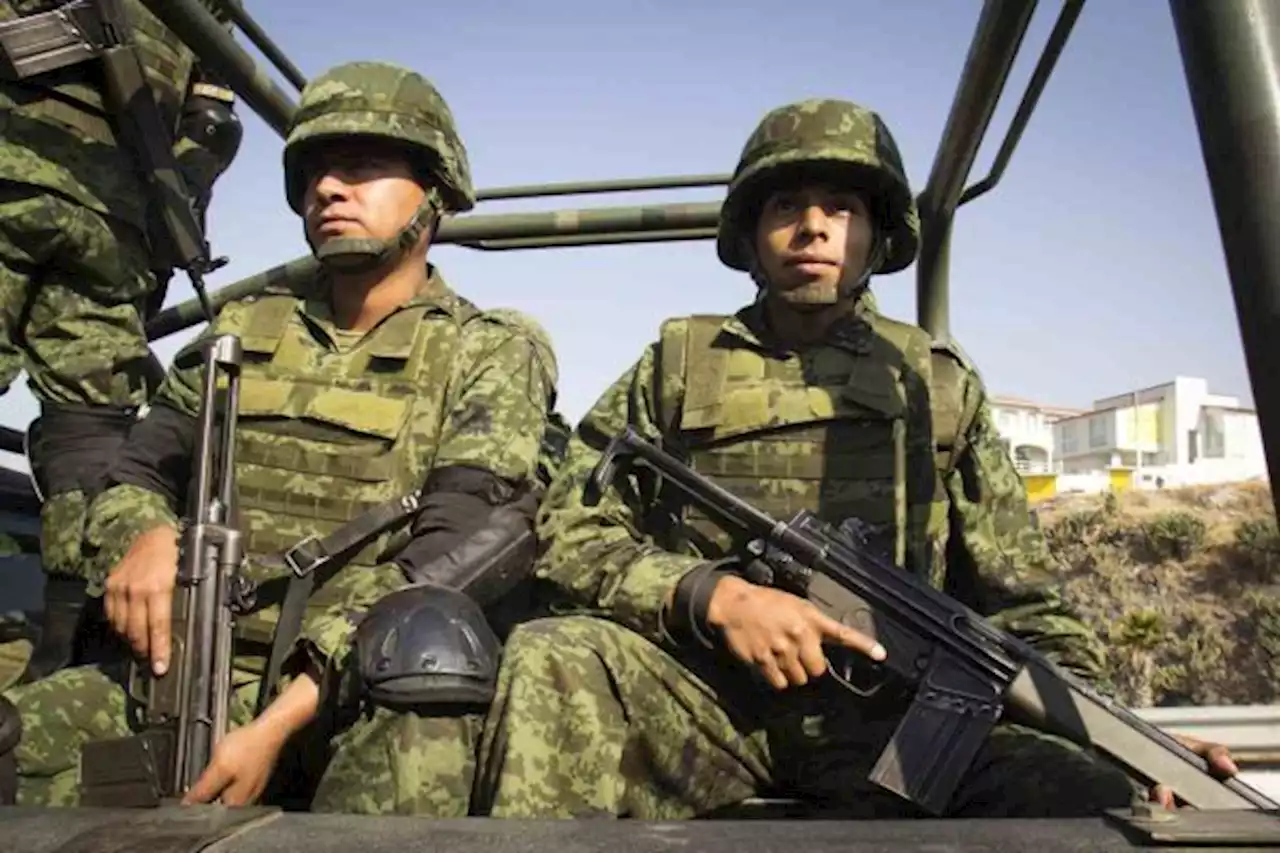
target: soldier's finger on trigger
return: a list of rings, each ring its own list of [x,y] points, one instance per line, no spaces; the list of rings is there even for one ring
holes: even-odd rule
[[[878,641],[856,630],[834,620],[824,616],[827,621],[827,634],[842,644],[863,654],[877,661],[884,660],[887,655],[886,650]]]

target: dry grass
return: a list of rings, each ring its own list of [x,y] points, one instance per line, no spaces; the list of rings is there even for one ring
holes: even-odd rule
[[[1067,569],[1067,591],[1094,627],[1110,644],[1109,687],[1128,706],[1280,703],[1280,543],[1269,488],[1257,482],[1112,495],[1064,496],[1038,507],[1041,524],[1055,553]]]

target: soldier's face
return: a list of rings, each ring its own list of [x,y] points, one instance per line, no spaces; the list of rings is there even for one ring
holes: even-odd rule
[[[352,140],[326,145],[309,154],[305,166],[309,180],[304,200],[304,215],[307,232],[313,246],[337,237],[384,240],[394,238],[414,214],[425,196],[410,162],[399,149],[369,140]]]
[[[816,182],[776,189],[766,198],[757,221],[756,240],[757,256],[771,295],[802,310],[806,307],[819,308],[837,303],[845,289],[841,285],[855,283],[863,272],[871,249],[873,233],[868,206],[859,192]]]

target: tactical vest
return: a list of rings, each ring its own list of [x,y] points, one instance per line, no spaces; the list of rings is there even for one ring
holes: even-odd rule
[[[244,352],[237,443],[236,470],[240,520],[253,566],[245,573],[260,585],[257,611],[238,621],[238,637],[269,643],[289,573],[283,567],[260,558],[277,556],[307,536],[323,537],[372,507],[420,488],[430,470],[443,421],[458,390],[450,387],[456,353],[464,325],[480,314],[460,297],[455,314],[435,304],[405,308],[386,320],[349,352],[335,353],[320,344],[294,319],[300,300],[292,294],[262,296],[244,311],[234,313],[220,329],[240,336]],[[369,567],[382,562],[408,540],[407,522],[366,545],[347,565]],[[308,605],[309,612],[329,606],[322,577]]]
[[[937,582],[947,524],[942,475],[958,450],[957,434],[963,414],[953,393],[945,413],[930,405],[934,363],[953,363],[946,352],[932,351],[923,330],[876,316],[865,337],[850,349],[827,345],[804,355],[770,353],[722,331],[725,317],[697,316],[664,322],[658,356],[659,407],[666,434],[676,438],[691,467],[781,520],[806,507],[833,524],[855,517],[876,529],[874,543],[896,563]],[[711,519],[683,504],[675,511],[679,532],[667,545],[711,558],[729,553],[734,543]],[[944,380],[955,381],[956,371],[944,366]],[[927,405],[934,418],[914,418]]]
[[[126,0],[124,5],[137,51],[148,81],[168,127],[176,128],[194,65],[194,54],[144,6],[136,0]],[[93,63],[89,62],[51,73],[46,90],[56,93],[53,97],[43,97],[20,106],[19,110],[28,115],[49,118],[77,130],[92,141],[115,146],[117,140],[103,100],[100,77]],[[63,3],[52,0],[0,0],[0,20],[7,20],[55,9]],[[41,88],[39,78],[32,78],[33,88]]]

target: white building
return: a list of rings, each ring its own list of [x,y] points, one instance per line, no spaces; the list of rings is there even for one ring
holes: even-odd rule
[[[1064,474],[1092,474],[1116,467],[1131,467],[1147,473],[1142,480],[1159,478],[1168,485],[1233,481],[1266,476],[1267,469],[1256,411],[1241,406],[1237,398],[1209,393],[1206,379],[1179,377],[1165,384],[1095,401],[1092,410],[1062,418],[1052,426],[1058,471]]]
[[[1019,471],[1023,473],[1047,473],[1055,470],[1056,462],[1054,424],[1062,418],[1079,415],[1082,410],[1046,405],[1013,396],[992,396],[990,406],[997,430],[1010,453]]]

